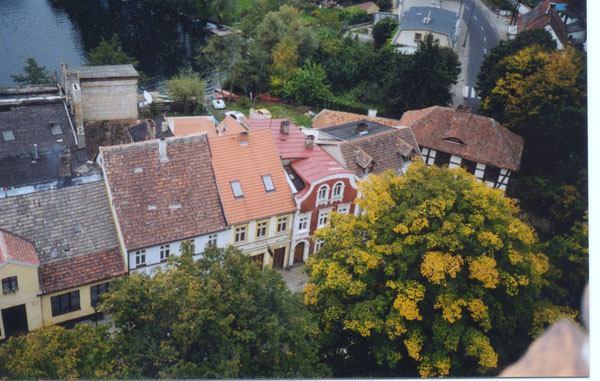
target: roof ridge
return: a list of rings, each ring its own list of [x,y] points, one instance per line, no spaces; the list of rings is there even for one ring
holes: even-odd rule
[[[126,152],[131,151],[137,149],[143,149],[157,144],[159,140],[165,140],[168,145],[172,143],[192,143],[202,141],[207,141],[206,133],[202,132],[183,136],[178,136],[168,137],[160,139],[155,139],[138,142],[127,143],[109,146],[103,146],[99,147],[101,153],[115,153]]]
[[[384,131],[377,134],[371,135],[366,136],[350,140],[344,140],[339,143],[340,145],[348,143],[358,142],[365,141],[370,139],[379,137],[383,135],[390,135],[396,133],[401,130],[396,128],[388,131]]]

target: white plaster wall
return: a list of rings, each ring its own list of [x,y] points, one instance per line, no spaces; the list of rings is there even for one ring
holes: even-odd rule
[[[399,33],[397,38],[394,42],[395,45],[404,45],[412,49],[411,53],[418,47],[418,43],[414,41],[416,33],[420,33],[422,36],[423,40],[427,34],[432,34],[434,38],[438,40],[440,45],[446,47],[451,47],[450,41],[448,36],[443,34],[429,31],[425,30],[401,30]]]

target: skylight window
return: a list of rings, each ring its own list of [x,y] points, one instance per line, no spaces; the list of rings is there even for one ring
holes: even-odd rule
[[[241,186],[239,181],[231,181],[230,184],[235,198],[242,198],[243,196],[243,194]]]
[[[54,136],[57,135],[62,135],[63,133],[63,132],[60,125],[56,124],[55,124],[50,127],[51,134]]]
[[[4,141],[14,141],[15,139],[15,138],[14,134],[12,130],[8,130],[6,131],[2,131],[2,134]]]
[[[263,175],[262,178],[263,182],[266,192],[276,191],[272,180],[271,175]]]

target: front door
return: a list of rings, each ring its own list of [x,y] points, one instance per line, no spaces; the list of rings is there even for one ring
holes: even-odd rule
[[[251,260],[254,264],[255,263],[259,264],[261,268],[263,267],[264,259],[264,254],[260,254],[252,256],[251,255]]]
[[[273,267],[279,268],[283,268],[284,264],[285,254],[285,247],[277,249],[274,250],[273,264]]]
[[[305,244],[306,243],[302,242],[298,244],[297,244],[294,251],[294,255],[293,264],[298,263],[303,261],[304,252],[305,248]]]
[[[27,321],[26,308],[25,304],[5,309],[2,309],[2,318],[4,323],[5,335],[6,337],[15,336],[29,332],[28,331],[28,326]]]

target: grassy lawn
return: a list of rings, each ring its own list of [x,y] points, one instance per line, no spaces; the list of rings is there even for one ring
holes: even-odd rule
[[[254,106],[255,109],[265,108],[269,110],[274,118],[284,118],[289,119],[299,126],[311,127],[312,118],[308,116],[304,115],[309,109],[308,107],[287,105],[283,103],[277,103],[257,102]],[[235,102],[229,102],[225,110],[214,110],[211,106],[211,111],[216,118],[220,120],[224,119],[226,111],[238,111],[247,116],[249,115],[249,109],[242,107]],[[317,114],[320,110],[311,109]]]
[[[358,29],[352,30],[349,32],[363,34],[367,34],[369,33],[367,28],[362,28]]]

